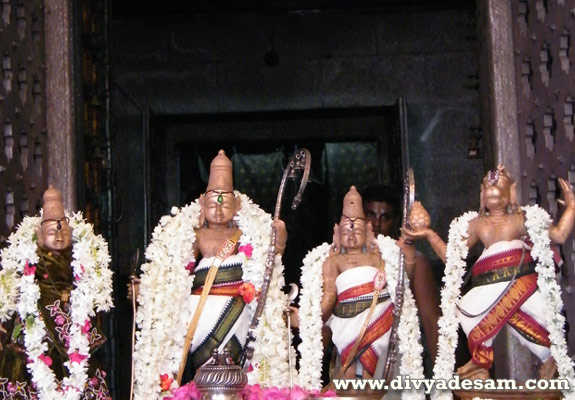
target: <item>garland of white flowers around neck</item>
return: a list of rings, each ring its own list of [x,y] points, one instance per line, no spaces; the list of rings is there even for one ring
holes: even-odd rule
[[[521,207],[526,217],[525,226],[533,245],[530,253],[537,262],[536,266],[538,290],[543,294],[545,315],[552,317],[547,326],[551,343],[550,352],[557,365],[559,378],[568,380],[570,390],[564,390],[563,393],[566,399],[575,399],[575,377],[573,360],[569,356],[564,332],[565,318],[562,313],[563,305],[560,287],[556,280],[555,267],[549,234],[549,227],[552,221],[548,213],[538,205]]]
[[[95,235],[91,224],[85,222],[81,213],[67,214],[72,232],[72,268],[74,279],[74,287],[70,294],[71,321],[69,346],[67,350],[69,360],[64,363],[70,374],[59,383],[49,365],[51,361],[45,353],[48,349],[46,339],[46,327],[38,308],[40,289],[35,280],[35,265],[39,262],[35,229],[41,225],[41,217],[25,217],[16,232],[11,235],[8,241],[10,245],[1,251],[0,292],[0,321],[7,321],[17,309],[23,322],[24,343],[29,362],[27,366],[37,390],[39,399],[54,399],[59,398],[68,400],[79,399],[83,392],[88,378],[87,372],[90,355],[89,337],[81,331],[96,312],[107,311],[112,307],[112,271],[108,268],[110,261],[107,243],[101,235]]]
[[[301,355],[299,375],[299,385],[307,389],[321,389],[321,376],[323,352],[321,300],[323,296],[323,281],[322,266],[329,255],[330,247],[329,243],[324,243],[309,252],[303,260],[302,272],[300,280],[302,286],[299,306],[301,344],[298,349]],[[399,353],[401,354],[400,373],[415,379],[424,377],[421,354],[423,350],[416,305],[408,283],[405,283],[404,301],[398,333],[401,340],[399,347]],[[382,258],[385,262],[385,269],[387,281],[387,286],[391,299],[395,299],[400,250],[393,238],[379,235],[377,242]],[[410,391],[405,391],[401,393],[403,399],[424,399],[424,394]]]
[[[442,315],[438,322],[439,331],[438,344],[438,352],[433,370],[435,379],[443,379],[447,381],[453,377],[455,364],[455,349],[458,343],[457,334],[459,323],[457,317],[457,305],[460,299],[460,290],[465,272],[468,249],[467,243],[469,222],[478,216],[478,212],[468,212],[453,220],[450,226],[446,254],[445,270],[443,280],[445,285],[441,292],[441,307]],[[445,390],[440,391],[436,390],[431,393],[432,399],[452,399],[451,391]]]
[[[546,301],[544,302],[545,314],[552,317],[548,324],[549,336],[551,343],[551,354],[557,364],[560,379],[568,379],[570,388],[575,388],[575,378],[573,362],[568,355],[564,332],[565,319],[562,313],[563,305],[560,288],[555,278],[555,268],[548,230],[551,223],[551,219],[546,211],[536,205],[521,207],[525,214],[525,225],[529,237],[533,245],[531,254],[536,261],[537,284]],[[457,345],[457,329],[458,325],[456,307],[460,299],[460,291],[466,266],[468,229],[470,221],[478,216],[477,212],[469,212],[454,220],[450,226],[446,257],[446,264],[444,281],[445,286],[441,294],[441,302],[442,316],[439,321],[439,333],[438,354],[434,370],[434,379],[449,379],[453,377],[455,362],[455,349]],[[452,399],[451,391],[436,391],[431,394],[433,399]],[[573,391],[564,391],[565,399],[574,399],[575,395]]]
[[[191,290],[194,278],[185,267],[194,262],[193,248],[196,238],[195,229],[199,228],[200,206],[198,200],[181,208],[173,207],[170,215],[163,216],[154,230],[151,242],[146,251],[147,263],[142,265],[141,283],[138,301],[139,305],[136,318],[139,327],[133,356],[135,367],[135,399],[143,400],[160,399],[177,388],[174,379],[169,389],[162,391],[160,376],[166,374],[173,377],[177,374],[183,350],[186,332],[194,311],[191,305]],[[255,353],[252,362],[253,369],[248,375],[249,383],[259,383],[263,386],[282,386],[289,382],[288,350],[294,352],[283,333],[286,329],[282,316],[287,303],[287,296],[280,290],[284,284],[282,257],[277,254],[265,308],[256,331]],[[254,284],[257,291],[261,288],[271,233],[271,216],[250,200],[247,196],[236,191],[235,195],[240,197],[241,208],[234,220],[242,232],[238,247],[249,245],[253,248],[251,257],[246,256],[243,267],[242,281]],[[258,301],[253,301],[246,305],[250,321],[254,313]]]

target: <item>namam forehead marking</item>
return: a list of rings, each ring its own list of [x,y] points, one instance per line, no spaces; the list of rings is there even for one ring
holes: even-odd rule
[[[340,222],[340,227],[344,228],[348,228],[352,230],[357,226],[355,225],[359,225],[360,228],[363,228],[365,225],[365,218],[358,217],[356,218],[352,218],[345,216],[347,215],[343,215],[341,216],[345,218],[344,220]]]
[[[219,203],[223,203],[225,199],[229,199],[231,200],[235,199],[235,195],[233,191],[214,190],[210,190],[205,193],[206,200],[211,200],[215,198],[218,204]]]

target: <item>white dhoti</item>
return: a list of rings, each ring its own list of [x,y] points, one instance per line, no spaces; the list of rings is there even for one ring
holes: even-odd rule
[[[338,298],[333,314],[325,324],[332,330],[332,339],[337,349],[343,363],[345,363],[366,320],[374,294],[373,282],[378,269],[371,266],[359,266],[344,271],[336,279]],[[355,357],[370,374],[374,377],[377,368],[378,360],[387,354],[393,316],[393,307],[386,289],[379,293],[379,298],[366,330],[362,338]]]
[[[512,334],[543,361],[550,357],[547,321],[543,305],[545,300],[537,287],[537,276],[535,272],[535,263],[530,254],[529,248],[523,249],[524,242],[520,240],[498,242],[485,249],[473,267],[472,272],[474,286],[461,300],[458,312],[459,321],[468,338],[468,344],[474,364],[487,368],[491,366],[493,359],[492,343],[505,324],[510,324]]]
[[[227,258],[220,266],[202,312],[192,341],[191,352],[194,368],[197,368],[209,360],[213,349],[217,348],[221,352],[226,346],[237,363],[239,356],[245,343],[250,322],[243,298],[239,294],[239,287],[243,284],[242,278],[242,267],[245,256],[240,253]],[[203,258],[194,271],[195,275],[193,291],[191,302],[193,309],[197,307],[206,274],[215,258]]]

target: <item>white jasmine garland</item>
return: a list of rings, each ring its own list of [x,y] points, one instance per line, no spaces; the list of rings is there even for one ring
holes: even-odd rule
[[[299,313],[300,325],[299,330],[301,342],[298,348],[300,354],[299,385],[308,390],[321,388],[321,382],[323,351],[322,332],[323,323],[322,319],[321,302],[323,295],[323,279],[322,266],[329,255],[330,247],[329,243],[323,243],[312,250],[304,257],[300,279],[301,287],[299,305]]]
[[[25,217],[16,232],[11,235],[8,241],[11,245],[1,252],[2,271],[0,271],[0,319],[5,322],[17,310],[23,322],[24,342],[28,358],[32,361],[26,365],[37,390],[39,399],[51,399],[60,398],[68,400],[79,399],[83,392],[88,378],[87,373],[90,352],[88,335],[82,333],[82,328],[96,312],[109,310],[112,305],[112,273],[108,267],[110,260],[106,241],[99,235],[94,234],[92,225],[84,221],[81,213],[67,214],[72,230],[72,267],[74,278],[74,287],[70,294],[71,322],[68,356],[72,358],[64,363],[70,373],[60,384],[51,369],[42,359],[49,346],[45,341],[46,328],[39,309],[40,290],[34,278],[33,266],[38,263],[37,246],[35,229],[41,225],[41,217]]]
[[[435,379],[449,380],[453,377],[455,364],[455,350],[457,346],[457,332],[459,324],[457,317],[457,307],[461,296],[460,292],[466,267],[466,259],[468,252],[468,247],[467,243],[469,222],[478,216],[478,212],[468,212],[453,220],[450,225],[449,236],[446,251],[446,260],[443,281],[445,285],[441,292],[441,308],[442,314],[438,322],[439,331],[438,344],[438,351],[433,371]],[[431,394],[432,399],[452,399],[452,393],[448,390],[439,391],[435,389]]]
[[[321,300],[323,296],[323,276],[322,265],[329,256],[330,244],[324,243],[309,252],[303,260],[302,272],[300,280],[302,286],[299,306],[301,344],[298,348],[301,354],[299,376],[299,385],[307,389],[320,389],[323,352]],[[401,357],[400,374],[409,375],[413,378],[423,378],[423,366],[421,357],[422,347],[420,343],[420,333],[416,307],[409,286],[409,281],[406,276],[403,311],[399,327],[401,341],[399,347]],[[398,272],[400,251],[393,239],[380,235],[377,242],[382,258],[385,262],[387,286],[393,302],[394,298]],[[403,399],[422,399],[424,394],[407,391],[401,394]]]
[[[146,251],[147,263],[142,265],[141,285],[138,300],[139,306],[136,318],[140,329],[136,335],[137,340],[133,357],[135,365],[135,398],[145,400],[161,398],[160,375],[175,376],[178,371],[187,330],[194,311],[191,305],[191,290],[194,278],[185,267],[191,262],[195,262],[193,248],[196,238],[195,229],[199,228],[200,204],[196,201],[180,209],[173,207],[170,216],[164,216],[154,230],[151,243]],[[288,380],[289,369],[287,359],[288,343],[285,335],[277,333],[286,331],[282,316],[288,299],[281,290],[283,283],[283,267],[280,256],[276,256],[272,280],[270,284],[266,305],[256,332],[255,352],[251,363],[256,367],[248,375],[250,381],[266,385],[284,385]],[[252,257],[244,259],[242,280],[255,286],[260,291],[272,232],[271,217],[244,195],[236,191],[235,195],[240,198],[241,208],[234,220],[242,232],[238,246],[250,244],[253,248]],[[250,321],[254,314],[257,304],[255,300],[246,305]]]
[[[531,255],[536,261],[537,282],[538,288],[545,298],[544,307],[545,313],[550,319],[547,326],[551,343],[550,352],[557,365],[559,378],[568,380],[570,390],[564,390],[563,394],[566,399],[575,399],[575,377],[573,360],[568,355],[564,329],[565,319],[562,313],[563,303],[561,296],[561,290],[555,278],[555,266],[549,233],[549,228],[551,221],[549,214],[538,205],[521,207],[526,216],[525,225],[529,237],[533,244]]]
[[[399,372],[401,376],[408,376],[412,379],[424,379],[423,363],[422,359],[423,347],[421,343],[421,336],[419,320],[416,304],[410,288],[409,280],[404,270],[404,288],[403,305],[401,311],[398,329],[398,338],[400,338],[398,350],[401,357]],[[400,248],[395,244],[395,240],[387,236],[379,235],[377,239],[378,246],[380,250],[382,259],[385,261],[385,268],[388,291],[393,302],[396,298],[396,291],[399,272]],[[415,399],[413,400],[425,399],[424,391],[408,390],[403,390],[401,396],[403,400]]]

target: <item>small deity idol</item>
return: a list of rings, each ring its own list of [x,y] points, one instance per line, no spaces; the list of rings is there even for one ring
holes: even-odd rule
[[[529,237],[528,227],[534,223],[528,220],[529,214],[518,206],[516,199],[516,184],[502,164],[494,171],[487,172],[481,187],[480,212],[468,222],[467,236],[461,239],[470,248],[480,241],[483,246],[483,252],[471,270],[472,289],[463,296],[457,308],[457,315],[460,324],[467,336],[471,360],[456,371],[462,377],[487,379],[494,357],[492,342],[506,323],[511,327],[510,331],[543,362],[540,371],[540,378],[551,378],[557,369],[550,352],[551,342],[549,332],[550,316],[545,313],[545,295],[538,286],[538,275],[535,269],[538,261],[531,251],[541,240],[536,237]],[[563,244],[573,228],[575,217],[575,196],[568,182],[563,179],[558,179],[565,201],[566,209],[558,223],[542,230],[553,243]],[[426,238],[439,258],[446,263],[447,257],[447,244],[431,229],[425,226],[405,233],[416,238]],[[550,219],[545,212],[544,224]],[[449,260],[446,269],[451,265]],[[561,260],[555,257],[556,262]]]
[[[0,336],[0,377],[0,393],[8,393],[16,399],[53,398],[64,392],[74,392],[77,399],[111,399],[104,379],[106,375],[90,358],[91,354],[105,342],[104,336],[93,324],[93,317],[98,308],[105,309],[111,304],[111,273],[107,268],[109,258],[106,245],[102,238],[94,235],[89,225],[84,222],[79,214],[70,217],[65,213],[60,192],[51,186],[43,194],[43,211],[41,217],[26,217],[19,229],[11,238],[11,246],[2,255],[2,272],[8,274],[16,267],[14,255],[19,248],[25,251],[24,244],[37,242],[36,255],[31,254],[17,279],[21,280],[18,313],[4,324],[4,330]],[[95,246],[87,249],[83,256],[71,253],[74,246],[90,245]],[[83,239],[73,237],[74,226],[78,228],[89,241],[79,244]],[[92,279],[91,293],[76,293],[78,287],[89,284]],[[74,263],[86,265],[85,275],[72,268]],[[29,302],[24,295],[39,293],[38,302]],[[100,303],[93,297],[103,293],[105,301]],[[74,309],[82,301],[86,302],[80,311]],[[98,277],[90,274],[96,270],[103,273]],[[89,304],[95,308],[86,310],[85,304]],[[103,289],[102,293],[97,293],[99,288]]]

